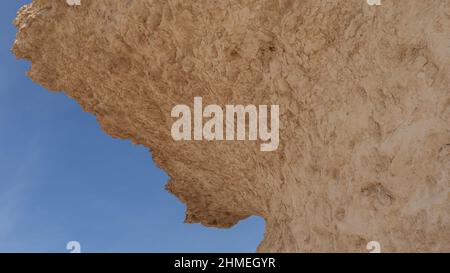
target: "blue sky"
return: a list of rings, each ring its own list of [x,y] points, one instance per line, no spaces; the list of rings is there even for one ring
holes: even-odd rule
[[[0,252],[66,252],[66,243],[73,240],[81,242],[82,252],[254,252],[263,235],[264,222],[261,218],[253,217],[241,222],[232,229],[207,228],[197,224],[191,225],[183,224],[185,207],[176,198],[165,191],[164,186],[167,180],[166,174],[155,166],[147,148],[133,145],[128,141],[113,139],[102,132],[93,115],[83,112],[76,102],[67,98],[64,94],[48,92],[25,76],[30,63],[15,58],[10,51],[15,35],[15,29],[12,22],[19,7],[31,1],[2,1],[0,12],[1,38],[0,53]]]

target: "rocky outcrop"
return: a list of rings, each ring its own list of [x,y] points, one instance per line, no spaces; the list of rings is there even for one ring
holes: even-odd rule
[[[15,22],[19,32],[13,50],[17,56],[32,61],[29,77],[49,90],[62,91],[80,103],[84,110],[94,114],[105,131],[112,136],[127,139],[150,148],[155,162],[171,176],[166,188],[187,205],[186,222],[218,227],[229,227],[251,215],[261,215],[266,221],[265,236],[258,251],[313,251],[366,252],[366,242],[374,240],[379,241],[383,251],[450,251],[450,2],[446,0],[381,0],[381,6],[370,6],[363,0],[235,0],[225,1],[203,0],[130,0],[124,1],[82,0],[80,6],[70,6],[63,0],[35,0],[21,9]],[[174,141],[170,134],[172,122],[171,109],[178,104],[192,105],[194,96],[202,96],[204,104],[280,104],[280,145],[275,152],[261,152],[257,142],[241,141]]]

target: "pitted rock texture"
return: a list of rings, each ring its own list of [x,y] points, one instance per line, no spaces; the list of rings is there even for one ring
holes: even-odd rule
[[[171,176],[166,188],[187,205],[186,222],[218,227],[230,227],[250,215],[261,215],[266,221],[265,236],[257,250],[267,252],[366,252],[366,243],[373,240],[379,241],[384,252],[450,251],[450,2],[446,0],[382,0],[382,6],[369,6],[365,0],[168,0],[81,0],[81,6],[68,6],[65,0],[35,0],[21,9],[15,22],[19,32],[13,48],[15,55],[33,62],[28,76],[51,91],[62,91],[79,102],[83,109],[94,114],[105,131],[112,136],[131,140],[150,149],[155,162]],[[192,105],[194,96],[202,96],[204,104],[280,105],[280,147],[274,152],[260,152],[258,142],[242,141],[174,141],[170,135],[172,107],[178,104]]]

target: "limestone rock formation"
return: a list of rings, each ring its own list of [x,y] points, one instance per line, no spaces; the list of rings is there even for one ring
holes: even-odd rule
[[[63,92],[80,103],[83,109],[94,114],[105,131],[112,136],[131,140],[150,149],[155,161],[171,177],[166,188],[187,205],[186,222],[218,227],[229,227],[251,215],[261,215],[266,221],[265,236],[257,251],[285,252],[366,252],[366,242],[379,241],[384,252],[450,251],[450,2],[446,0],[382,0],[380,6],[369,6],[366,0],[122,0],[82,0],[80,6],[69,6],[65,0],[34,0],[21,9],[15,22],[18,32],[13,50],[17,57],[32,61],[29,77],[49,90]],[[257,141],[174,141],[169,133],[172,125],[171,110],[177,104],[192,105],[194,96],[202,96],[205,104],[280,104],[280,146],[275,152],[261,152]]]

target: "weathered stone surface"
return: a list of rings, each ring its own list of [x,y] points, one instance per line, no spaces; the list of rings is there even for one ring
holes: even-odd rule
[[[367,241],[380,241],[383,251],[450,251],[450,2],[446,0],[382,0],[382,6],[369,6],[365,0],[241,0],[172,0],[168,1],[148,0],[81,0],[81,6],[70,6],[63,0],[36,0],[21,9],[15,23],[19,31],[13,50],[17,56],[31,61],[30,78],[50,90],[62,91],[79,102],[85,110],[94,114],[105,131],[112,136],[131,140],[151,149],[155,162],[172,177],[166,188],[187,205],[186,223],[200,222],[206,226],[229,227],[252,214],[262,216],[266,221],[265,237],[258,251],[364,251]],[[205,104],[280,104],[280,146],[276,152],[260,152],[258,143],[245,141],[219,142],[174,142],[170,135],[172,106],[182,103],[192,105],[193,96],[202,96]]]

